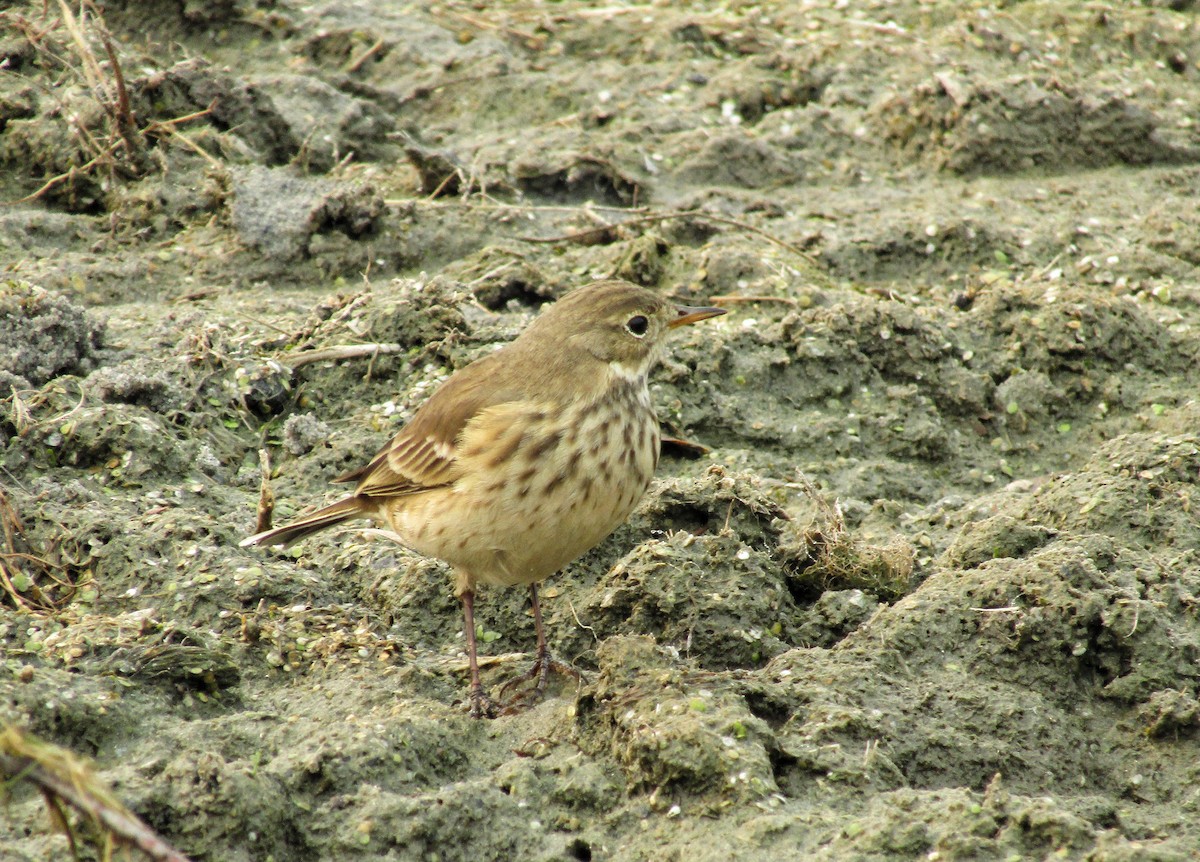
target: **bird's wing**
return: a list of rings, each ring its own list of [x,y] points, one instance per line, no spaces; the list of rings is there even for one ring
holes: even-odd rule
[[[418,411],[407,425],[365,466],[338,477],[337,482],[356,482],[355,495],[372,497],[406,495],[453,483],[462,473],[456,445],[464,428],[482,411],[513,399],[505,386],[497,386],[493,354],[463,368],[442,385]]]

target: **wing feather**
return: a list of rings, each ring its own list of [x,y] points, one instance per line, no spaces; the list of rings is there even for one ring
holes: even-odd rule
[[[442,385],[417,412],[409,423],[364,467],[341,476],[337,481],[356,481],[355,495],[371,497],[407,495],[451,484],[463,473],[456,447],[464,428],[481,411],[495,405],[515,400],[514,394],[493,371],[497,355],[492,354],[463,368]]]
[[[367,464],[334,480],[357,483],[354,496],[376,497],[408,495],[452,484],[464,474],[464,462],[486,456],[485,467],[506,451],[521,445],[522,435],[511,430],[520,417],[529,412],[535,414],[559,403],[564,396],[562,380],[571,380],[576,387],[581,379],[601,386],[605,375],[585,373],[589,364],[601,362],[567,338],[557,340],[556,349],[547,353],[541,346],[548,336],[539,333],[548,325],[549,311],[537,319],[520,337],[499,351],[486,356],[457,371],[421,406],[408,424]],[[559,314],[573,314],[577,311],[568,303]],[[483,450],[496,447],[487,457]]]

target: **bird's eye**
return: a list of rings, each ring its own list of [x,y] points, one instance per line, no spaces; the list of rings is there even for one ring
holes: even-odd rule
[[[639,338],[645,335],[649,327],[649,321],[645,316],[637,315],[627,321],[626,328],[630,333]]]

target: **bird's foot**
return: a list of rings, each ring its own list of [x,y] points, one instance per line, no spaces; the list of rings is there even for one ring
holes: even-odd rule
[[[552,657],[549,652],[538,654],[529,670],[505,682],[497,694],[503,713],[510,714],[530,708],[543,698],[551,672],[571,677],[578,681],[581,677],[580,672],[573,667]],[[534,685],[525,690],[515,693],[511,700],[505,701],[504,696],[512,688],[532,681]]]
[[[469,716],[478,719],[495,717],[497,713],[497,706],[487,694],[481,685],[472,685],[469,695],[470,703]]]

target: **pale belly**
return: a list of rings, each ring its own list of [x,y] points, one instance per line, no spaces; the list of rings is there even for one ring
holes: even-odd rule
[[[535,583],[558,571],[603,540],[631,514],[649,485],[659,456],[659,428],[644,390],[627,395],[632,409],[616,416],[603,408],[577,414],[543,434],[525,434],[516,450],[500,465],[489,464],[486,455],[464,465],[464,475],[450,487],[421,494],[388,507],[387,516],[392,527],[415,551],[447,561],[457,571],[459,592],[472,589],[475,583],[511,585]]]

